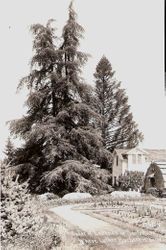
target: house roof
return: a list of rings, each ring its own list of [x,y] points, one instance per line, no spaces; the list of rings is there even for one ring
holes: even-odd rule
[[[118,154],[127,154],[127,152],[131,149],[115,149],[115,152]]]
[[[144,149],[135,148],[131,149],[115,149],[115,151],[114,152],[120,156],[122,158],[123,158],[123,154],[132,154],[134,150],[136,150],[140,152],[140,153],[147,154],[148,157],[150,161],[162,162],[166,162],[166,149]]]
[[[133,151],[137,151],[137,153],[149,154],[145,151],[145,150],[137,148],[132,148],[130,149],[115,149],[115,151],[118,155],[129,154],[133,154]]]
[[[123,160],[123,154],[128,154],[126,153],[130,150],[128,149],[115,149],[114,152],[118,155],[121,160]]]
[[[137,152],[137,154],[146,154],[148,153],[143,150],[138,148],[132,148],[130,149],[115,149],[114,151],[119,157],[119,158],[123,160],[124,159],[124,155],[134,154],[132,153]]]

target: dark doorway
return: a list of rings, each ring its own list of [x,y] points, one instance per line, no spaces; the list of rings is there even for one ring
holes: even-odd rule
[[[151,179],[150,177],[150,182],[152,187],[155,187],[156,184],[155,179],[153,176]]]

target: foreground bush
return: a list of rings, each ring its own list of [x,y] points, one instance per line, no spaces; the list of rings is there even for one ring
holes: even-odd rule
[[[119,179],[119,185],[121,189],[122,190],[124,191],[128,191],[129,189],[137,191],[140,190],[143,185],[144,181],[144,173],[139,171],[126,171],[125,174],[120,176]]]
[[[36,219],[35,214],[35,210],[30,199],[30,195],[27,192],[26,186],[25,184],[19,185],[19,184],[17,180],[18,179],[12,180],[12,176],[10,170],[10,168],[2,167],[1,192],[1,215],[2,225],[1,223],[2,228],[1,233],[2,231],[2,240],[8,240],[20,235],[32,233],[32,231],[33,231],[37,230],[36,226],[37,224],[35,220]]]
[[[3,164],[1,164],[1,235],[2,245],[5,249],[47,249],[47,245],[51,245],[57,236],[55,234],[55,227],[53,232],[49,229],[48,225],[44,224],[42,216],[37,206],[37,204],[30,194],[28,194],[26,184],[18,184],[17,178],[14,180],[10,170],[10,168],[8,168]],[[38,241],[39,247],[35,246]],[[47,240],[44,238],[47,234]],[[41,242],[43,246],[43,248],[41,248]]]

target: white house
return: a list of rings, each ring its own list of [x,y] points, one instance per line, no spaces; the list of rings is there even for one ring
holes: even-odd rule
[[[140,171],[145,173],[147,169],[152,161],[159,163],[166,162],[166,150],[160,150],[152,149],[154,150],[148,149],[133,148],[131,149],[115,149],[113,153],[113,157],[112,174],[112,184],[113,186],[117,184],[118,184],[118,180],[119,176],[124,174],[127,171]]]

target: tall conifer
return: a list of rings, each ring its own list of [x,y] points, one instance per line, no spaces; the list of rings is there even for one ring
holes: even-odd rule
[[[123,147],[131,148],[137,146],[139,142],[143,138],[142,134],[138,129],[137,124],[134,122],[132,113],[131,113],[129,104],[128,103],[128,98],[126,94],[124,89],[122,89],[120,84],[114,77],[114,72],[111,64],[105,56],[103,56],[96,67],[96,71],[94,75],[96,84],[95,88],[96,98],[96,109],[101,116],[102,120],[100,126],[105,147],[112,152],[116,148],[125,148]]]
[[[72,191],[76,190],[85,191],[88,187],[90,190],[109,189],[109,187],[95,176],[96,170],[92,164],[98,164],[104,168],[110,167],[110,153],[104,149],[100,135],[95,125],[97,120],[100,120],[100,116],[91,109],[88,105],[90,97],[89,88],[84,82],[80,75],[82,66],[87,60],[87,55],[78,50],[79,44],[79,40],[82,36],[83,29],[76,21],[76,14],[71,4],[69,7],[69,17],[62,34],[62,42],[60,48],[54,45],[55,38],[54,31],[51,27],[51,21],[45,26],[38,24],[32,26],[32,31],[34,35],[34,41],[33,46],[35,53],[32,59],[30,75],[22,80],[20,85],[25,84],[29,90],[29,95],[26,103],[28,107],[27,114],[22,118],[12,122],[10,126],[12,133],[22,137],[25,141],[24,146],[16,150],[15,165],[21,179],[29,178],[29,186],[33,191],[42,192],[49,190],[59,193],[65,190]],[[94,188],[90,189],[91,185]]]

